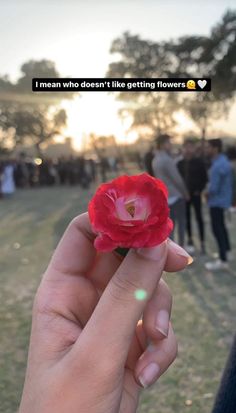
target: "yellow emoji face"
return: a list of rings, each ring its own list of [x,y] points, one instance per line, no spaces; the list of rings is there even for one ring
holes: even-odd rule
[[[187,89],[194,90],[196,89],[196,82],[193,80],[188,80],[186,85],[187,87]]]

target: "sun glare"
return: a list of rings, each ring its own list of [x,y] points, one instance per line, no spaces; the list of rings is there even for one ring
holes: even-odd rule
[[[187,117],[183,110],[178,110],[180,111],[176,112],[174,117],[177,123],[176,128],[176,132],[180,132],[181,133],[187,130],[190,130],[195,128],[193,121]]]
[[[74,99],[73,101],[67,100],[62,101],[62,107],[67,111],[67,127],[65,131],[65,136],[70,136],[73,140],[73,145],[75,149],[83,149],[86,138],[91,132],[97,135],[114,135],[116,138],[118,143],[130,143],[136,139],[137,135],[133,133],[126,133],[129,126],[129,124],[119,118],[118,111],[120,107],[120,103],[115,100],[114,96],[104,92],[88,92],[82,94]]]

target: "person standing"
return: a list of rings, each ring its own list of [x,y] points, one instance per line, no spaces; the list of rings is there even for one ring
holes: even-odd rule
[[[212,163],[209,172],[209,184],[207,196],[208,198],[208,205],[210,209],[210,214],[212,230],[218,246],[219,252],[219,257],[216,261],[205,263],[206,269],[207,269],[212,271],[226,269],[228,268],[227,255],[231,248],[227,229],[225,223],[224,211],[231,206],[232,198],[232,169],[229,160],[222,152],[222,143],[221,139],[212,139],[208,141],[207,151],[212,161]]]
[[[184,241],[186,225],[186,215],[185,211],[186,207],[186,202],[189,198],[188,192],[183,180],[171,155],[171,138],[168,134],[163,134],[158,137],[156,141],[157,145],[157,151],[154,157],[152,164],[153,172],[155,177],[162,180],[166,185],[168,189],[168,204],[170,208],[170,216],[174,223],[174,225],[177,225],[178,231],[178,241],[181,247],[184,245]],[[172,233],[171,237],[174,238],[174,233]]]
[[[3,173],[3,164],[0,160],[0,200],[3,196],[2,191],[2,187]]]
[[[195,248],[194,247],[192,232],[191,212],[192,206],[194,210],[197,223],[201,247],[201,252],[205,255],[205,237],[204,224],[202,210],[202,192],[206,185],[207,181],[207,173],[205,164],[203,160],[195,155],[196,151],[196,147],[194,139],[188,139],[184,141],[183,152],[183,159],[178,162],[177,166],[180,173],[189,192],[190,197],[186,204],[186,214],[187,228],[188,242],[187,249],[189,253],[193,253]]]
[[[154,149],[152,145],[146,153],[145,152],[144,159],[144,165],[145,169],[149,175],[154,176],[153,167],[152,168],[152,163],[154,156]]]
[[[231,211],[234,212],[236,211],[236,146],[231,146],[233,147],[228,148],[227,155],[229,160],[231,164],[232,170],[232,200]]]
[[[1,188],[3,196],[10,196],[14,194],[15,190],[14,171],[14,166],[12,161],[11,160],[7,160],[3,168],[2,184],[2,188]]]

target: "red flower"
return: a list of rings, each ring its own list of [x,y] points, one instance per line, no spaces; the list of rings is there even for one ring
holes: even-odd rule
[[[169,216],[169,210],[167,200],[167,189],[163,182],[145,173],[134,176],[122,176],[100,186],[89,204],[88,210],[90,219],[94,232],[98,234],[94,243],[96,249],[102,251],[110,251],[118,247],[129,248],[151,247],[162,243],[169,235],[173,228],[173,224]]]

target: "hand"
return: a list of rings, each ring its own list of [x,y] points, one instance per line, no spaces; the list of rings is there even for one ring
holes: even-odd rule
[[[163,268],[167,271],[178,271],[187,265],[189,256],[184,250],[171,241],[165,242],[157,247],[130,251],[124,259],[114,252],[108,253],[97,253],[93,246],[94,235],[91,230],[87,213],[81,215],[72,221],[55,251],[37,292],[34,304],[32,326],[27,371],[20,409],[19,413],[132,413],[136,411],[141,386],[146,387],[160,377],[176,357],[177,347],[176,340],[169,320],[171,309],[171,295],[167,286],[161,278]],[[148,296],[140,301],[134,297],[138,289]],[[153,343],[147,348],[147,341]]]

